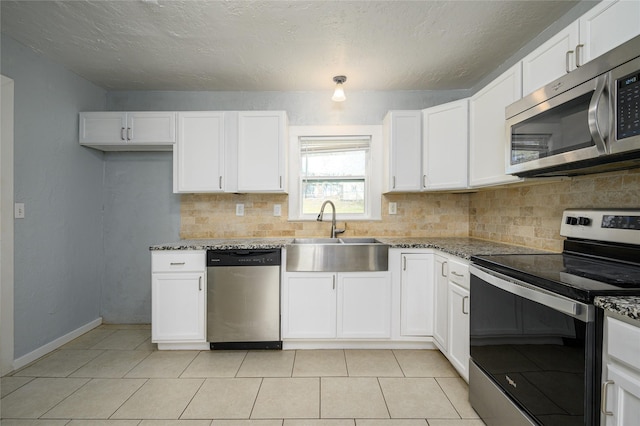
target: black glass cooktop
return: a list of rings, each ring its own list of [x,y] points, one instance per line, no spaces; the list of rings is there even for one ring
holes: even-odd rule
[[[493,255],[475,256],[470,259],[476,264],[574,299],[586,302],[592,302],[595,296],[606,295],[640,295],[640,265],[591,258],[584,256],[569,254],[521,254],[519,255]]]

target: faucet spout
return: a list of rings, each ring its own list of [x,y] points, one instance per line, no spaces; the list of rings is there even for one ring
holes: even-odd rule
[[[332,238],[336,238],[336,234],[344,233],[346,229],[336,229],[336,209],[334,204],[331,200],[326,200],[321,207],[320,213],[318,214],[317,221],[323,221],[324,210],[327,204],[331,205],[332,211],[332,221],[330,237]]]

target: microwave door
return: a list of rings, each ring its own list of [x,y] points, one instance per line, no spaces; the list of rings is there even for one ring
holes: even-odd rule
[[[606,76],[601,76],[576,87],[507,120],[510,141],[507,156],[507,172],[513,174],[526,174],[533,171],[597,157],[606,152],[605,142],[608,138],[609,119],[603,116],[607,114]]]

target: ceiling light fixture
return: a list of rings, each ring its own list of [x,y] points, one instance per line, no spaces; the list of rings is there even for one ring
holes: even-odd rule
[[[333,95],[331,99],[335,102],[342,102],[346,100],[346,98],[342,84],[347,81],[347,77],[343,75],[339,75],[341,76],[334,76],[332,80],[336,83],[336,87]]]

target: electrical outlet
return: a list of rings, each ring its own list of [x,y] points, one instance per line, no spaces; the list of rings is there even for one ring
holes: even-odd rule
[[[390,215],[394,215],[397,214],[397,203],[395,202],[390,202],[389,205],[389,213]]]
[[[236,204],[236,216],[244,216],[244,204]]]
[[[25,207],[24,203],[15,203],[14,208],[14,218],[17,219],[24,219],[25,217]]]
[[[273,216],[280,217],[282,213],[281,208],[281,204],[274,204],[273,212]]]

